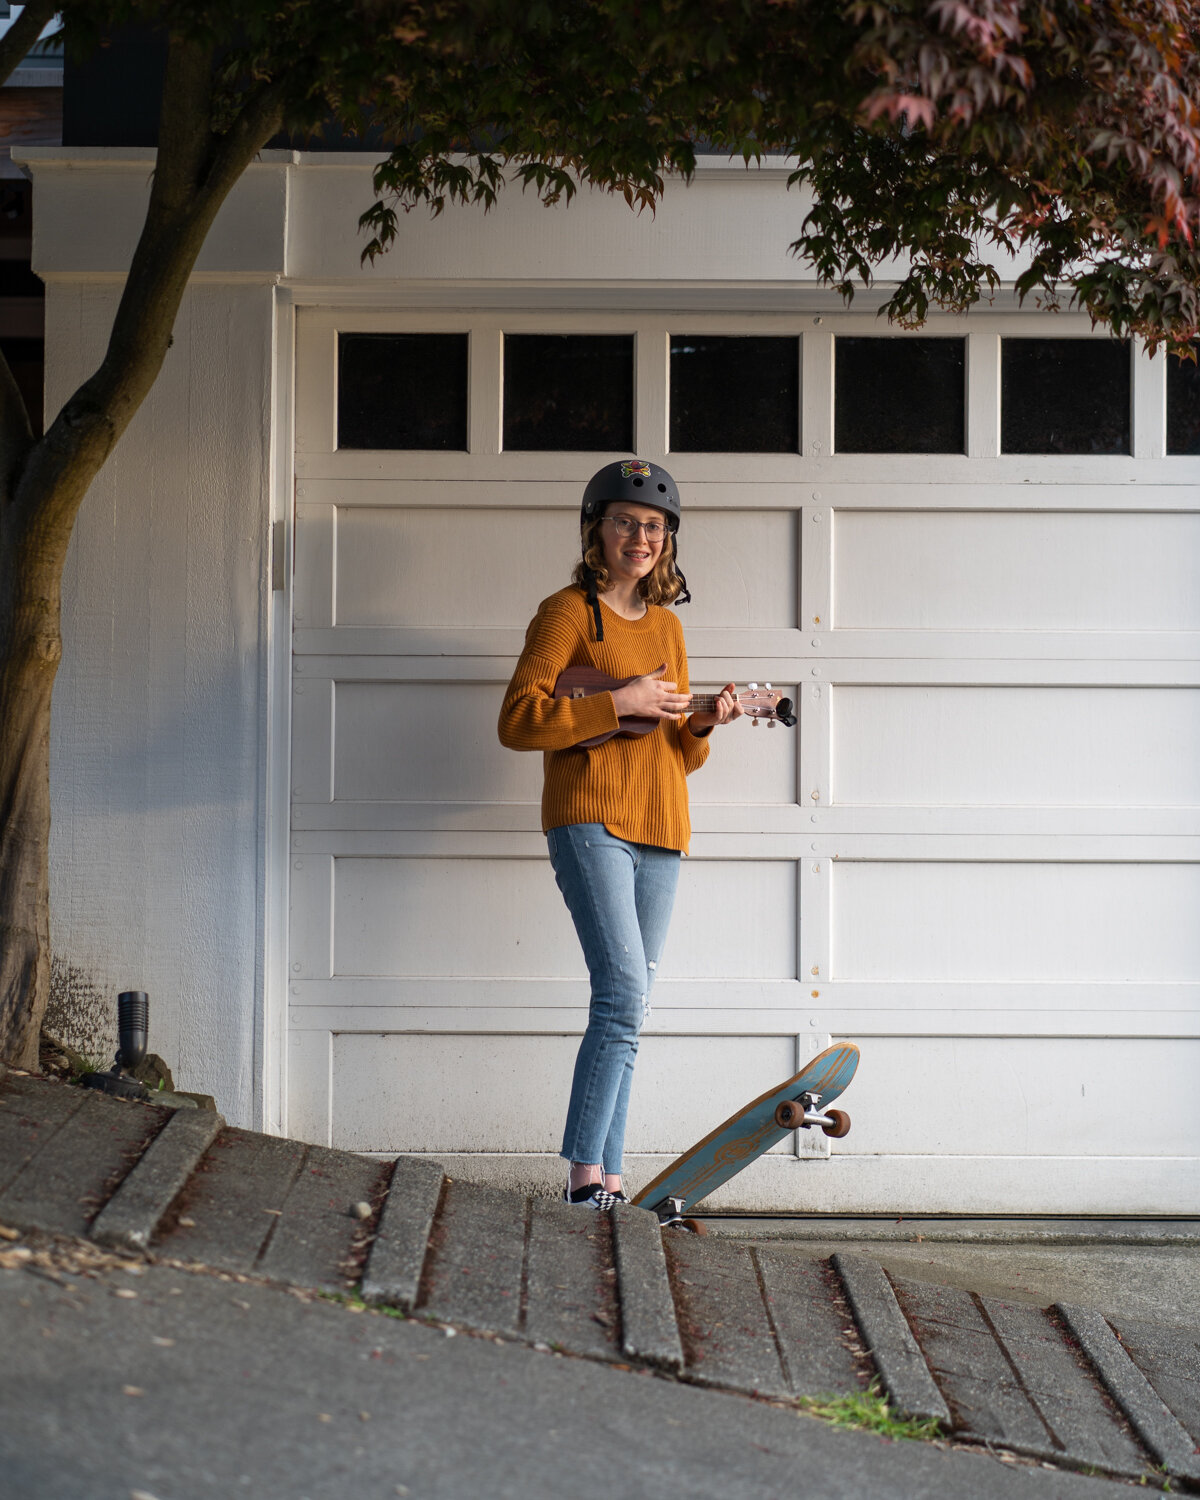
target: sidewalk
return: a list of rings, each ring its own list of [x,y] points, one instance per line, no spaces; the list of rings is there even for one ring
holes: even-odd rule
[[[923,1219],[721,1219],[711,1222],[710,1232],[744,1239],[775,1251],[824,1259],[849,1243],[873,1257],[892,1274],[942,1283],[1014,1301],[1046,1306],[1058,1302],[1084,1303],[1110,1314],[1170,1325],[1184,1317],[1200,1328],[1200,1220],[1065,1220],[1011,1219],[971,1220]]]
[[[440,1365],[449,1355],[444,1328],[476,1336],[457,1341],[455,1359],[506,1360],[501,1378],[526,1391],[528,1402],[469,1387],[462,1408],[495,1423],[525,1463],[555,1423],[573,1424],[557,1407],[574,1389],[624,1415],[619,1442],[640,1449],[658,1433],[654,1473],[702,1493],[721,1466],[710,1450],[710,1429],[781,1420],[809,1452],[874,1466],[879,1451],[906,1465],[964,1463],[978,1469],[977,1488],[997,1469],[994,1458],[832,1431],[795,1415],[807,1396],[854,1396],[878,1379],[897,1417],[936,1418],[954,1444],[1021,1457],[1021,1484],[1084,1485],[1066,1469],[1200,1486],[1200,1260],[1194,1223],[1158,1228],[1168,1244],[1112,1244],[1138,1236],[1119,1224],[1102,1240],[1076,1246],[1016,1242],[1014,1225],[977,1226],[969,1243],[946,1241],[946,1224],[929,1223],[901,1243],[883,1224],[716,1220],[707,1239],[660,1229],[652,1216],[628,1207],[604,1217],[489,1187],[446,1179],[439,1164],[412,1157],[391,1164],[224,1127],[216,1115],[126,1103],[11,1072],[0,1084],[0,1221],[21,1237],[0,1248],[12,1382],[0,1444],[19,1472],[31,1459],[28,1434],[51,1424],[66,1432],[112,1385],[126,1358],[163,1364],[141,1341],[127,1349],[108,1322],[141,1315],[131,1298],[93,1298],[79,1311],[88,1334],[65,1348],[32,1327],[62,1290],[53,1259],[38,1267],[39,1234],[110,1249],[167,1289],[178,1342],[221,1325],[208,1300],[246,1302],[266,1319],[229,1328],[225,1357],[260,1367],[260,1340],[272,1318],[311,1313],[279,1286],[357,1298],[411,1316],[408,1322],[328,1307],[320,1314],[354,1326],[360,1364],[364,1338],[435,1340],[420,1350]],[[351,1374],[301,1367],[280,1331],[280,1360],[267,1385],[347,1401]],[[154,1390],[178,1427],[188,1399],[237,1424],[227,1379],[215,1389],[189,1379]],[[472,1458],[457,1457],[421,1494],[510,1493],[469,1484]],[[260,1451],[240,1426],[240,1461],[249,1463],[253,1493],[264,1494]],[[208,1493],[185,1467],[158,1500]],[[58,1349],[78,1360],[39,1389],[37,1372]],[[592,1493],[558,1474],[550,1466],[545,1494]],[[943,1493],[937,1486],[890,1490],[873,1468],[869,1486],[881,1494]],[[46,1496],[107,1492],[72,1488],[68,1464]],[[783,1493],[731,1481],[726,1463],[724,1494]],[[661,1402],[680,1402],[689,1415],[651,1417]],[[106,1449],[99,1427],[82,1448],[91,1458]],[[820,1488],[842,1494],[835,1463]],[[682,1452],[662,1423],[684,1424]],[[456,1420],[453,1409],[427,1419],[435,1427]],[[654,1493],[630,1472],[632,1493]],[[35,1286],[14,1301],[11,1282]],[[325,1452],[330,1432],[309,1436]]]

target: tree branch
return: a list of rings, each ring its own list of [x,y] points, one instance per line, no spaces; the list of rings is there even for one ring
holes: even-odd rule
[[[27,408],[6,358],[0,352],[0,505],[4,504],[12,491],[13,480],[28,456],[34,440]]]
[[[29,455],[16,487],[13,504],[38,513],[38,524],[68,538],[82,496],[158,377],[190,274],[219,209],[246,168],[282,123],[285,85],[277,80],[250,93],[228,131],[218,138],[211,130],[212,57],[209,51],[175,34],[169,38],[159,150],[146,218],[119,303],[105,356],[96,372],[74,393]]]
[[[0,40],[0,83],[6,80],[35,44],[44,28],[57,14],[59,0],[32,0],[24,8],[20,15]]]
[[[92,383],[91,397],[107,407],[122,432],[128,419],[123,409],[132,402],[131,415],[155,381],[170,339],[170,332],[191,271],[219,209],[248,166],[282,123],[285,86],[279,82],[265,85],[249,97],[222,138],[211,136],[208,109],[196,110],[194,129],[162,131],[154,185],[146,221],[119,305],[105,358]],[[211,58],[204,59],[204,87],[211,90]],[[195,73],[187,81],[195,86]]]

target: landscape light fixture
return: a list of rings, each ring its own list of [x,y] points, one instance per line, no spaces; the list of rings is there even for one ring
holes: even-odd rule
[[[111,1070],[105,1073],[95,1072],[83,1077],[83,1086],[98,1089],[120,1097],[144,1100],[150,1097],[150,1091],[134,1078],[127,1075],[124,1070],[135,1067],[145,1058],[148,1048],[149,1018],[149,995],[142,991],[126,991],[118,995],[118,1022],[119,1044]]]

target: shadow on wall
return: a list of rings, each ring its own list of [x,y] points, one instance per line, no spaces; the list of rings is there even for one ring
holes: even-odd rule
[[[109,1066],[118,1044],[115,996],[97,986],[85,971],[58,957],[52,957],[50,995],[43,1023],[43,1031],[91,1061]]]
[[[120,849],[123,833],[136,841],[145,830],[127,822],[127,815],[202,809],[225,814],[231,839],[255,828],[254,793],[258,768],[261,642],[235,643],[216,660],[197,654],[186,661],[181,647],[170,671],[126,650],[120,658],[89,654],[90,647],[81,641],[82,627],[76,622],[64,635],[64,667],[60,671],[52,717],[51,784],[53,802],[52,867],[60,858],[56,837],[70,825],[115,817],[124,821],[123,830],[103,829],[107,848]],[[105,726],[109,736],[103,754],[80,755],[81,724]],[[144,610],[136,619],[131,615],[121,622],[126,633],[150,635],[163,624]],[[216,827],[206,822],[203,838],[211,841]]]

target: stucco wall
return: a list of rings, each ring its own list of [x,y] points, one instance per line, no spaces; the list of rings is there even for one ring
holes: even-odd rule
[[[151,1047],[171,1063],[179,1086],[211,1092],[228,1118],[248,1124],[252,1116],[255,1028],[261,990],[262,837],[269,562],[269,446],[274,290],[269,284],[199,284],[188,291],[161,378],[84,501],[75,530],[64,587],[64,654],[53,701],[51,890],[55,991],[52,1021],[94,1051],[112,1045],[116,995],[122,988],[145,988],[151,995]],[[119,293],[118,284],[50,279],[47,300],[48,409],[52,411],[99,360]]]

